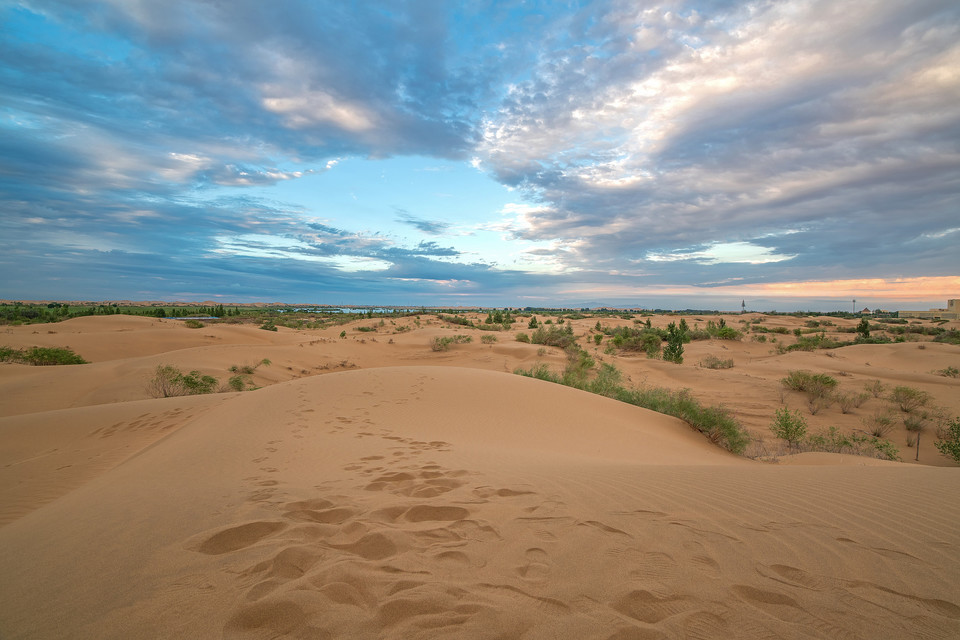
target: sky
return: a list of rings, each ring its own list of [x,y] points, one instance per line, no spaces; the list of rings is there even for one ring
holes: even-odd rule
[[[960,6],[955,0],[607,1],[309,1],[0,0],[0,299],[276,301],[323,304],[621,307],[775,310],[927,309],[960,297]]]

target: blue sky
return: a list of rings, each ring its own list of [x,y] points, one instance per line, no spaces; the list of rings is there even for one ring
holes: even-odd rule
[[[0,2],[0,298],[273,301],[331,303],[702,308],[780,310],[867,307],[926,308],[960,296],[960,8],[953,0],[898,2],[451,2],[209,2],[114,0]]]

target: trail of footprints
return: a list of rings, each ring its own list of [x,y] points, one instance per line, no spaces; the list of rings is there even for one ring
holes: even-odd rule
[[[609,513],[618,526],[571,517],[563,502],[523,486],[490,486],[479,473],[446,467],[438,461],[452,446],[444,441],[419,442],[340,415],[328,428],[329,434],[381,439],[383,446],[343,467],[352,477],[351,484],[321,483],[314,498],[285,501],[267,460],[281,442],[269,442],[265,455],[254,460],[265,475],[248,478],[256,487],[249,500],[270,505],[277,517],[240,524],[196,536],[188,547],[202,554],[234,557],[231,571],[244,589],[244,599],[225,626],[224,637],[385,637],[405,637],[410,630],[436,637],[516,637],[536,622],[564,620],[575,614],[593,619],[594,637],[609,640],[679,636],[691,638],[775,637],[799,626],[828,637],[861,637],[871,608],[886,607],[911,612],[913,623],[936,629],[936,620],[960,624],[960,607],[946,600],[925,599],[867,582],[838,581],[783,564],[757,565],[751,584],[729,584],[719,562],[744,541],[736,537],[700,528],[659,511],[632,510]],[[573,539],[588,553],[611,556],[625,567],[614,596],[599,600],[588,593],[570,603],[549,596],[557,589],[556,550]],[[822,616],[797,601],[812,591],[826,603],[838,598],[844,605]],[[685,593],[677,586],[693,571],[716,597]],[[483,518],[486,504],[514,511],[514,517],[491,522]],[[311,426],[301,410],[294,437]],[[656,535],[672,538],[662,548],[650,543]],[[950,637],[934,631],[930,637]]]

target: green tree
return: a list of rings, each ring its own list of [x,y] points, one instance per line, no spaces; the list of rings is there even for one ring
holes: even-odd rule
[[[870,337],[870,326],[867,318],[862,318],[856,329],[859,339],[864,340],[868,340]]]
[[[667,328],[668,337],[667,340],[667,345],[663,350],[663,359],[677,364],[682,364],[684,348],[683,346],[685,334],[677,327],[675,323],[671,322]]]

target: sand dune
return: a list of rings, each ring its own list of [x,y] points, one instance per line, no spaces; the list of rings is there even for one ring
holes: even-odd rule
[[[515,365],[561,358],[521,343],[473,344],[444,354],[426,350],[430,336],[448,329],[339,339],[336,332],[257,332],[244,344],[249,327],[161,328],[150,319],[132,329],[159,333],[114,351],[80,367],[0,366],[0,572],[0,637],[7,638],[632,638],[952,638],[960,635],[960,480],[957,469],[883,462],[833,454],[800,454],[773,466],[723,452],[678,420],[571,389],[506,373]],[[853,377],[906,375],[945,398],[951,388],[927,371],[957,353],[938,345],[871,345],[847,348],[832,358],[803,353],[774,356],[739,343],[726,345],[744,364],[726,372],[619,358],[627,375],[719,395],[730,384],[761,415],[770,385],[788,368],[844,368]],[[144,379],[159,361],[224,375],[229,363],[254,362],[272,360],[252,375],[264,388],[251,392],[157,399],[146,398]],[[100,344],[119,326],[91,322],[69,344]]]

